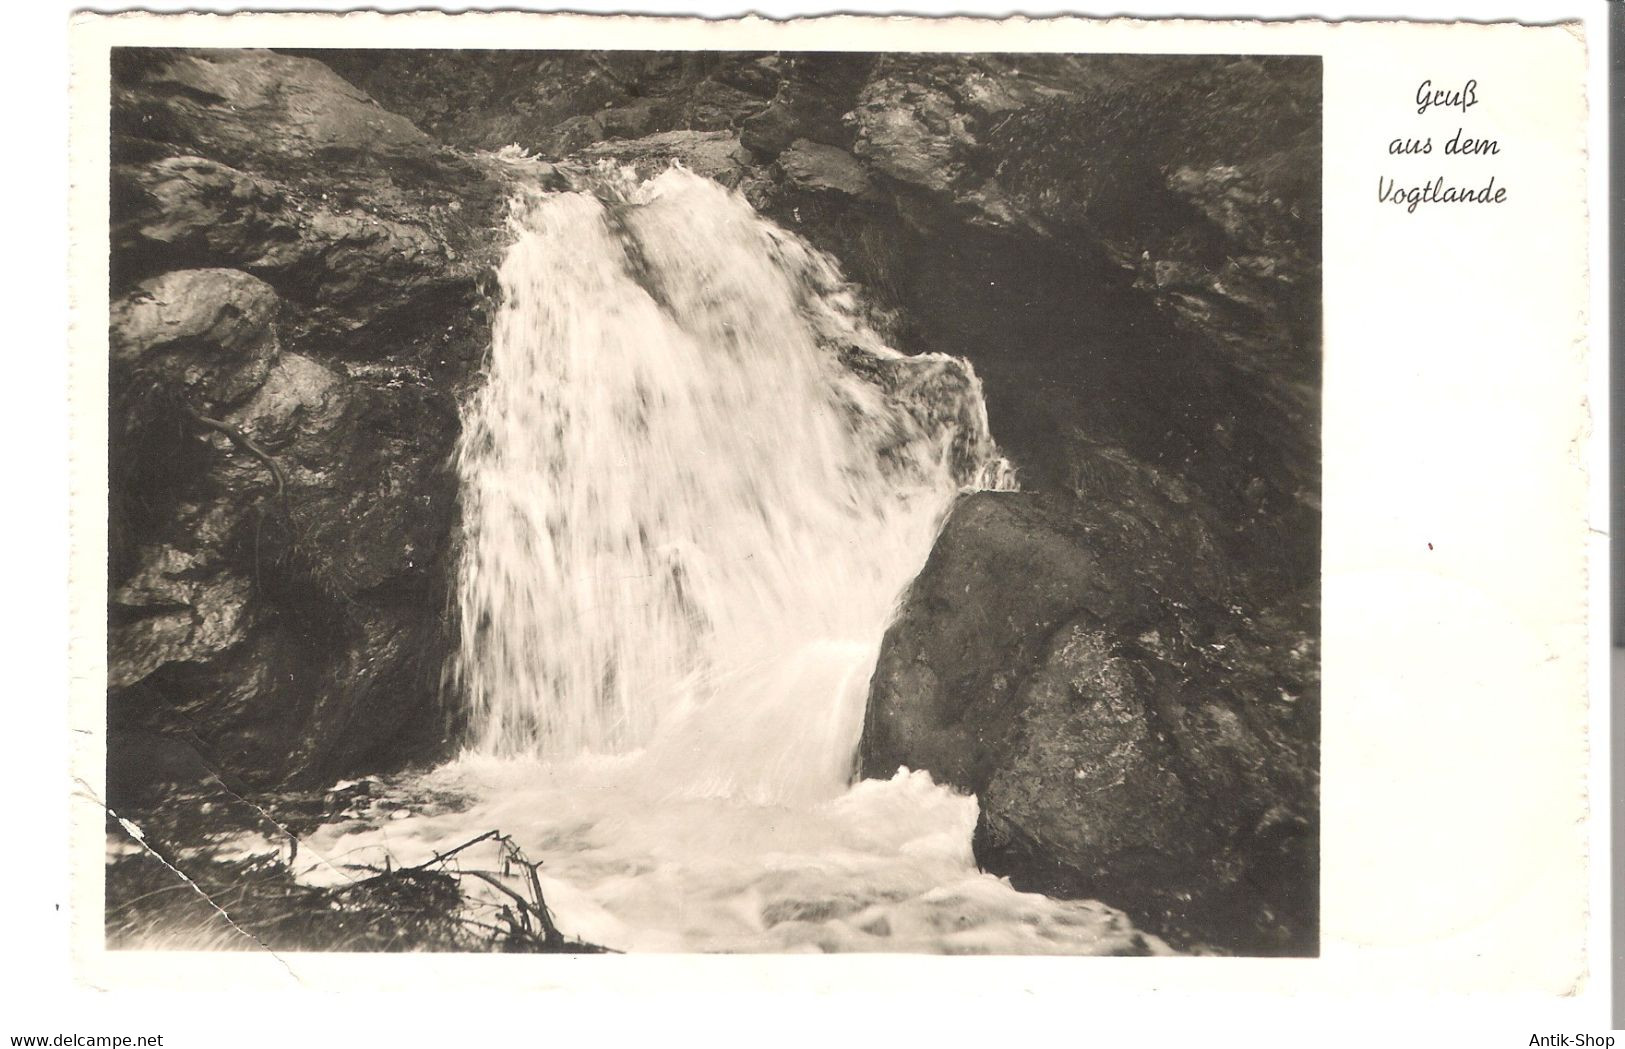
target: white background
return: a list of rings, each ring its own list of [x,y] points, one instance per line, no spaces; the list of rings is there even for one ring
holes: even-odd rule
[[[1078,1043],[1127,1035],[1154,1045],[1187,1038],[1276,1042],[1261,1031],[1310,1028],[1317,1043],[1367,1042],[1362,1029],[1390,1030],[1384,1041],[1423,1042],[1425,1027],[1483,1031],[1474,1044],[1528,1045],[1530,1033],[1601,1031],[1607,1029],[1607,870],[1592,864],[1591,979],[1572,996],[1446,994],[1321,990],[1293,994],[1250,991],[1099,993],[1088,964],[1072,969],[1070,983],[1034,994],[1012,989],[932,994],[934,959],[907,994],[885,986],[833,996],[798,991],[817,969],[780,968],[773,994],[707,989],[707,967],[697,965],[676,991],[668,983],[609,998],[583,993],[488,996],[138,994],[72,990],[66,881],[67,768],[65,747],[66,527],[63,198],[66,5],[40,5],[12,17],[13,49],[8,65],[12,195],[12,368],[0,417],[14,511],[8,516],[11,587],[4,614],[12,671],[5,761],[5,880],[8,975],[0,986],[0,1038],[16,1034],[165,1033],[171,1045],[345,1044],[352,1040],[402,1045],[457,1044],[471,1038],[611,1038],[638,1030],[668,1041],[706,1032],[812,1044],[838,1037],[953,1037],[954,1043],[1009,1039],[1022,1031],[1048,1029]],[[1524,798],[1467,798],[1417,772],[1429,756],[1419,747],[1410,766],[1372,772],[1397,774],[1430,805],[1464,814],[1461,842],[1517,834],[1534,851],[1548,844],[1500,818]],[[1589,4],[1407,4],[1406,18],[1590,18],[1594,108],[1601,110],[1605,5]],[[1379,5],[1318,5],[1313,13],[1284,4],[1184,4],[1174,8],[1067,8],[1071,13],[1376,17],[1402,14]],[[1602,322],[1604,165],[1592,172],[1594,317]],[[1606,764],[1600,748],[1592,757],[1592,854],[1607,857]],[[1605,659],[1594,659],[1591,738],[1607,740]],[[1460,569],[1492,571],[1521,554],[1517,545],[1466,550]],[[1601,435],[1589,450],[1594,526],[1606,528]],[[1528,394],[1489,385],[1471,390],[1486,412],[1516,412]],[[1439,479],[1440,501],[1472,497],[1467,478],[1488,476],[1482,463]],[[1605,560],[1593,568],[1594,646],[1605,644]],[[1471,668],[1450,659],[1430,685],[1441,696],[1472,681]],[[743,10],[715,4],[641,4],[646,12],[733,14]],[[1328,428],[1338,410],[1395,411],[1374,386],[1360,405],[1327,405]],[[1599,336],[1590,367],[1600,430],[1605,340]],[[1236,986],[1277,987],[1261,963],[1241,963]],[[1409,869],[1373,863],[1371,878],[1425,877],[1436,856]],[[1450,447],[1445,426],[1437,463],[1463,462],[1485,454],[1482,447]],[[1535,244],[1513,257],[1533,276],[1554,268]],[[1359,808],[1328,790],[1326,817],[1359,820]],[[763,4],[753,9],[777,17],[829,10],[809,5]],[[1444,301],[1430,337],[1449,337],[1442,316],[1473,303]],[[1393,606],[1392,591],[1372,582],[1371,613]],[[1007,13],[981,3],[916,13]],[[1392,710],[1372,712],[1373,725],[1404,733]],[[1425,855],[1457,838],[1399,842]],[[1470,902],[1476,886],[1463,883],[1440,895]],[[1392,918],[1425,926],[1439,914],[1397,913]],[[841,10],[895,12],[892,5],[850,3]],[[1593,155],[1607,156],[1599,120],[1594,120]],[[1328,237],[1337,204],[1328,170]],[[1453,983],[1457,974],[1442,969],[1432,987]],[[580,4],[574,9],[616,11],[615,4]],[[1518,71],[1497,71],[1496,82],[1511,84]],[[1328,109],[1328,141],[1341,115]],[[260,10],[326,5],[259,4]],[[1348,863],[1329,847],[1326,863]],[[1374,453],[1364,466],[1393,461]],[[1411,258],[1397,264],[1426,272]],[[1475,639],[1457,638],[1466,653]]]

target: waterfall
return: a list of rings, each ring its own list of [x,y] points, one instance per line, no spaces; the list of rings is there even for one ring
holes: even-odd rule
[[[650,774],[700,792],[776,797],[836,791],[847,779],[878,644],[897,597],[923,563],[946,510],[963,485],[1007,485],[1009,473],[989,437],[979,385],[968,363],[939,355],[905,358],[880,341],[829,258],[757,215],[742,196],[678,167],[642,183],[629,173],[599,172],[580,192],[525,191],[511,208],[515,239],[499,272],[502,295],[486,384],[467,407],[458,460],[466,514],[458,602],[463,630],[455,679],[469,706],[472,745],[478,752],[563,757],[649,748]]]
[[[463,632],[452,679],[469,706],[469,744],[452,763],[375,788],[368,818],[335,822],[308,838],[311,854],[382,865],[420,863],[498,827],[544,864],[537,878],[561,929],[589,942],[629,951],[878,951],[1133,953],[1168,949],[1099,902],[1049,900],[977,871],[971,849],[978,802],[906,769],[887,781],[849,782],[869,683],[882,635],[902,590],[922,566],[948,507],[961,489],[1014,484],[989,435],[980,386],[968,364],[939,354],[904,357],[881,342],[830,259],[758,216],[741,196],[678,168],[647,181],[611,169],[577,179],[577,192],[523,191],[512,207],[514,243],[500,269],[502,297],[485,384],[466,406],[459,460],[465,516],[457,599]],[[313,862],[304,878],[343,878],[335,863]]]

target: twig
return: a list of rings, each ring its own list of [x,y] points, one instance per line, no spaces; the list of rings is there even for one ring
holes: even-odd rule
[[[553,922],[540,885],[538,870],[540,862],[531,863],[510,837],[504,836],[502,839],[508,850],[508,857],[524,867],[535,904],[534,908],[545,937],[548,943],[559,943],[563,941],[563,937]]]
[[[263,462],[271,473],[275,486],[274,495],[283,500],[286,510],[286,478],[282,469],[272,456],[239,429],[223,421],[205,416],[189,406],[182,405],[182,411],[195,423],[226,436],[232,444]]]
[[[499,890],[516,902],[521,908],[523,912],[529,912],[531,908],[530,903],[520,894],[502,883],[499,877],[484,871],[472,870],[459,871],[459,875],[474,877],[486,882]]]
[[[438,853],[431,859],[413,867],[407,867],[399,868],[401,872],[422,870],[444,861],[477,843],[495,838],[501,839],[505,837],[496,829],[492,829],[444,853]]]
[[[285,473],[273,457],[241,430],[221,420],[206,416],[189,406],[182,404],[181,411],[196,424],[224,435],[236,447],[246,452],[263,462],[270,472],[275,486],[273,497],[281,501],[285,518],[292,522],[291,506],[288,499]],[[260,590],[260,547],[264,513],[264,507],[259,505],[254,530],[254,561],[256,590]],[[297,854],[297,839],[295,839],[290,862]]]

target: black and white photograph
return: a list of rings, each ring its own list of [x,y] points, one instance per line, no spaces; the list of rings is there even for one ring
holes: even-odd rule
[[[599,953],[838,953],[1316,956],[1319,946],[1322,60],[1301,55],[172,48],[111,49],[105,938],[109,950]]]
[[[12,165],[37,186],[12,198],[14,352],[0,419],[19,534],[8,547],[7,961],[0,1043],[59,1046],[602,1044],[1291,1045],[1613,1046],[1625,1009],[1619,945],[1620,724],[1609,708],[1610,400],[1610,30],[1601,0],[1292,9],[1282,2],[1060,12],[705,5],[571,11],[373,8],[201,12],[160,1],[149,11],[18,10],[56,31],[14,34]]]

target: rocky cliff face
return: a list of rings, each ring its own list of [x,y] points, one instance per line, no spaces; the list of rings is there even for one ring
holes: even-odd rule
[[[182,737],[231,780],[281,783],[399,760],[444,736],[435,701],[442,652],[445,559],[457,496],[447,460],[457,433],[456,390],[478,365],[487,340],[483,286],[497,250],[505,194],[492,174],[381,107],[318,62],[266,52],[115,52],[111,370],[110,717],[114,750],[147,732]]]
[[[993,434],[1020,469],[1023,494],[972,496],[957,507],[883,646],[862,746],[862,772],[882,777],[907,764],[981,796],[977,859],[1026,889],[1101,896],[1178,942],[1301,954],[1315,945],[1318,766],[1319,64],[1316,59],[1111,56],[380,52],[125,54],[115,72],[113,722],[192,737],[229,769],[271,780],[354,769],[430,748],[444,735],[433,689],[446,641],[439,612],[456,492],[445,461],[456,434],[455,400],[486,347],[483,283],[501,243],[502,178],[473,151],[515,143],[558,162],[682,163],[743,191],[759,209],[838,256],[898,346],[966,356],[983,376]]]

